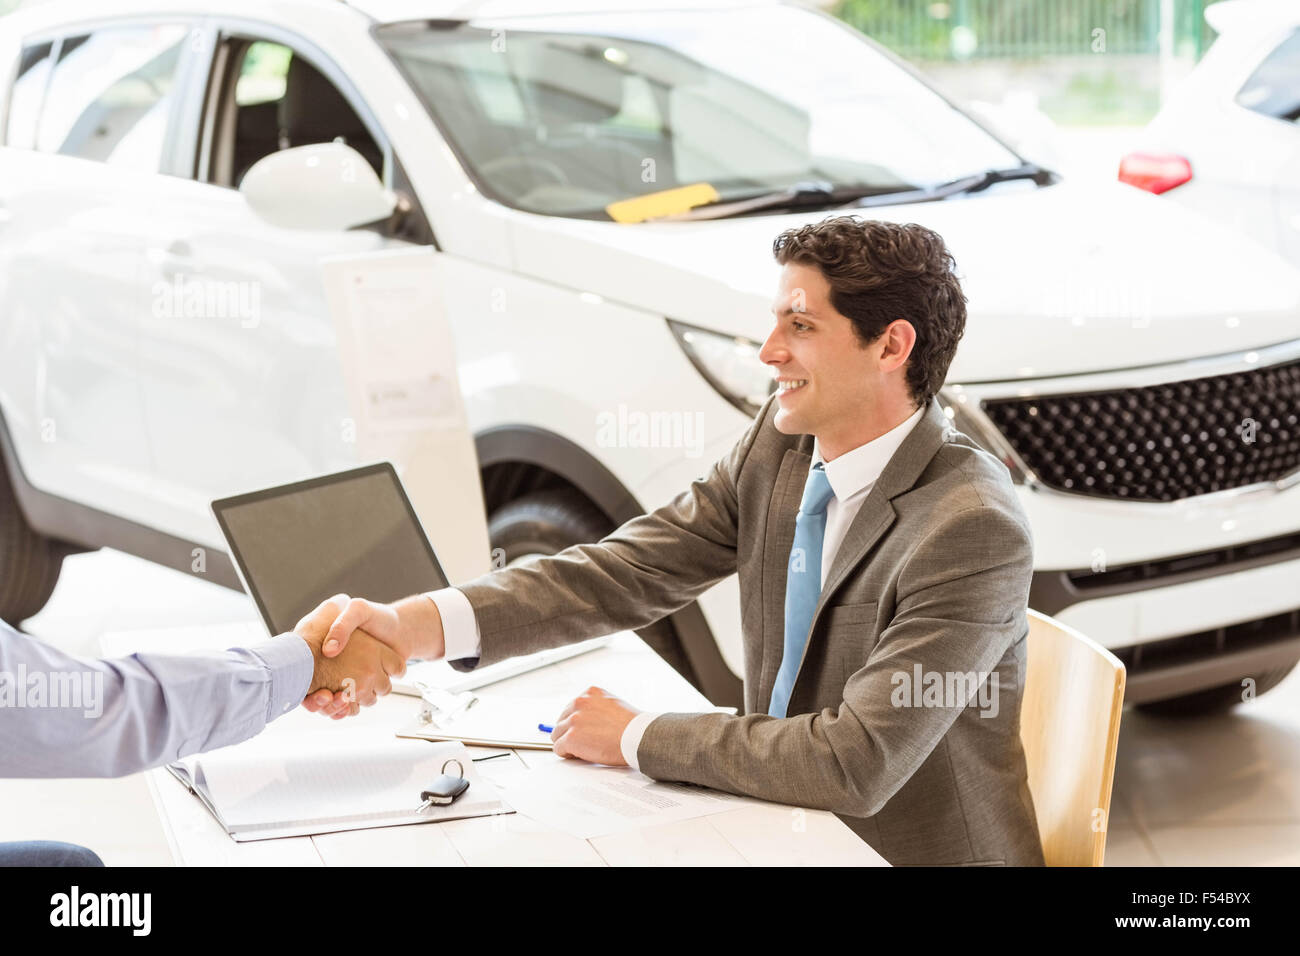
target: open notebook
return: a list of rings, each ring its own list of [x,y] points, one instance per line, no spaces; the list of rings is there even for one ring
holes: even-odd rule
[[[239,842],[456,819],[512,812],[492,784],[480,778],[465,747],[459,743],[432,743],[378,736],[372,733],[361,735],[335,734],[309,739],[276,740],[273,734],[170,764],[168,770],[198,797],[233,838]],[[418,811],[421,793],[440,775],[444,761],[450,758],[458,759],[471,786],[451,804]]]

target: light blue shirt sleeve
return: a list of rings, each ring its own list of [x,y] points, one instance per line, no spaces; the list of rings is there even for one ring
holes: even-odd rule
[[[0,777],[114,777],[167,763],[183,756],[236,743],[259,733],[270,721],[296,707],[310,690],[315,661],[305,640],[294,634],[284,634],[249,648],[181,655],[141,653],[114,660],[83,659],[63,653],[0,622]]]

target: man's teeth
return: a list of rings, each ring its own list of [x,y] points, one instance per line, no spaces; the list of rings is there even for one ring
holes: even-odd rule
[[[808,384],[808,380],[787,380],[783,381],[779,381],[777,386],[779,391],[783,392],[792,390]]]

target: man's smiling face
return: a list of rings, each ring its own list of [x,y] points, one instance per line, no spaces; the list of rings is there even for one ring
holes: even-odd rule
[[[821,456],[828,462],[886,434],[929,406],[943,384],[965,326],[965,300],[952,256],[937,233],[917,224],[864,220],[855,215],[835,217],[786,229],[773,240],[773,255],[782,268],[772,309],[776,322],[758,355],[784,387],[773,401],[775,427],[784,434],[814,434]]]
[[[862,345],[850,320],[830,304],[830,284],[817,266],[791,262],[783,266],[773,312],[777,320],[759,354],[761,360],[771,366],[778,381],[778,408],[773,423],[784,434],[814,434],[827,461],[871,438],[857,440],[866,423],[876,419],[882,403],[882,389],[897,390],[897,383],[889,373],[899,366],[885,355],[888,332],[871,345]]]

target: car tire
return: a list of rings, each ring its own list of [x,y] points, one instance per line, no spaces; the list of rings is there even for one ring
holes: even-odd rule
[[[492,513],[488,525],[494,568],[507,567],[531,555],[553,555],[575,544],[599,541],[615,528],[603,512],[577,491],[565,488],[532,492],[506,503]],[[698,682],[670,619],[665,618],[634,632],[680,674],[697,687]]]
[[[7,470],[0,464],[0,618],[14,626],[37,613],[48,601],[56,585],[67,550],[62,544],[39,534],[29,526],[17,503]]]
[[[1245,675],[1236,681],[1172,698],[1138,704],[1137,709],[1148,714],[1165,717],[1191,717],[1212,715],[1222,713],[1243,702],[1242,680],[1249,676],[1255,680],[1254,696],[1257,697],[1280,684],[1300,662],[1293,663],[1265,671],[1257,675]]]

